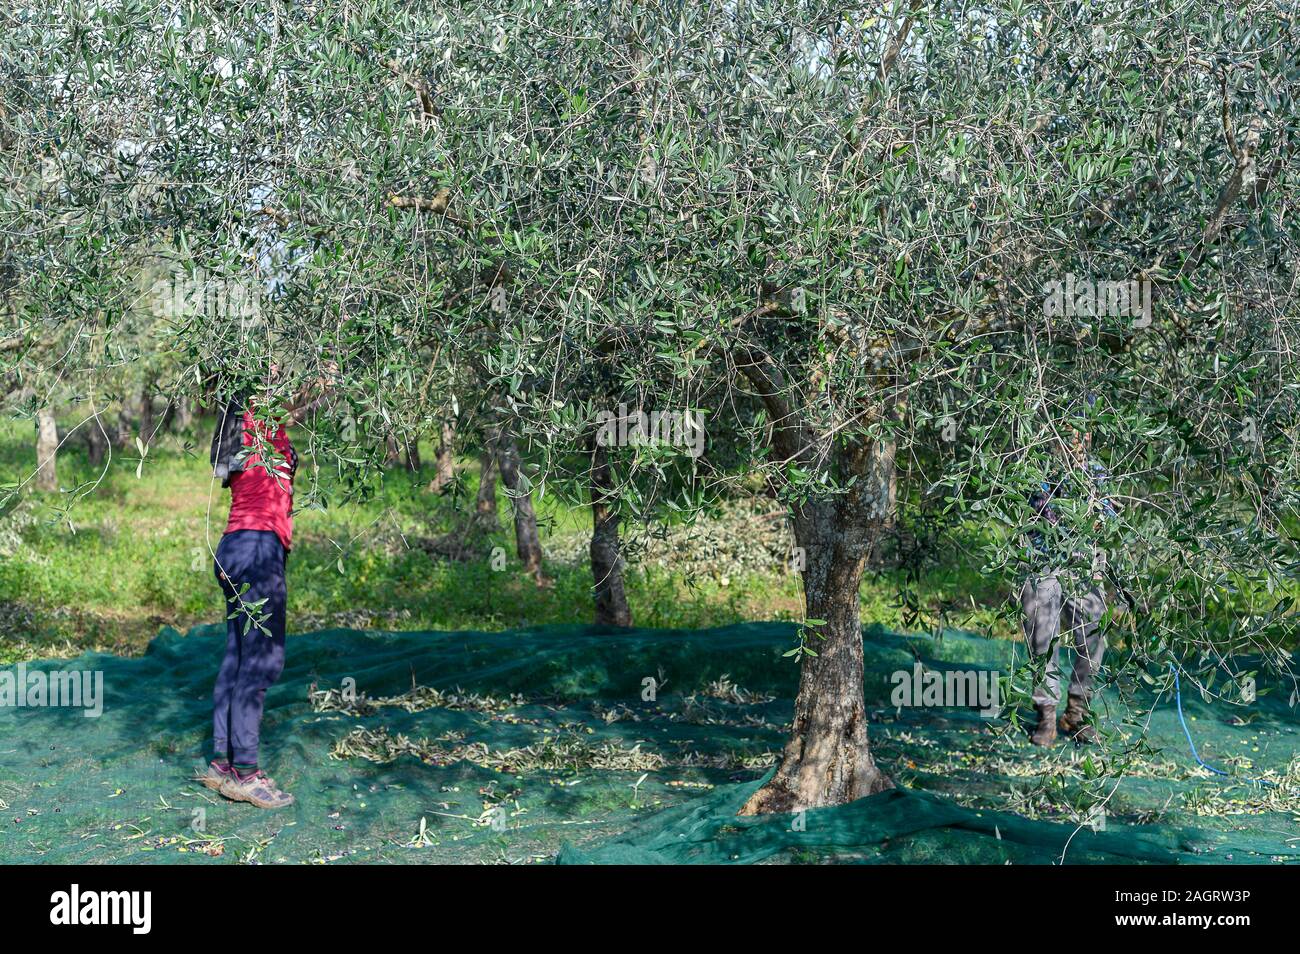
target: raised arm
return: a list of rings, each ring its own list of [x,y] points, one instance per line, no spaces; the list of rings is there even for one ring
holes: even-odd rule
[[[335,362],[328,362],[325,367],[325,374],[318,376],[314,382],[304,385],[288,406],[288,423],[295,425],[300,424],[313,411],[329,405],[336,397],[335,383],[339,368]]]

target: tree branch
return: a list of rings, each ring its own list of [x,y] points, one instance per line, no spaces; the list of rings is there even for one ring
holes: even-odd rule
[[[878,68],[877,79],[884,80],[891,70],[912,28],[915,16],[920,10],[923,4],[923,0],[913,0],[909,12],[891,39]]]
[[[451,190],[445,187],[438,190],[432,197],[414,196],[390,195],[388,204],[396,208],[408,208],[440,215],[448,221],[465,229],[471,228],[471,223],[467,220],[453,214],[448,211],[451,194]]]
[[[423,122],[429,122],[441,116],[441,111],[426,83],[418,77],[408,72],[398,60],[390,58],[381,60],[380,64],[417,94],[419,102],[417,118]],[[346,45],[363,58],[369,58],[370,52],[357,43],[345,41]]]
[[[787,400],[785,380],[779,369],[762,350],[751,346],[742,346],[737,356],[736,367],[749,381],[772,422],[772,442],[777,451],[784,459],[805,461],[813,446],[808,436],[808,427]]]

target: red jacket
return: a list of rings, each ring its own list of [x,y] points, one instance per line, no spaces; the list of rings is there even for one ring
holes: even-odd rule
[[[287,436],[284,426],[280,424],[268,441],[275,451],[264,465],[261,450],[250,451],[242,470],[231,477],[231,506],[226,533],[242,530],[272,531],[276,533],[287,552],[292,546],[292,483],[297,464],[297,455]],[[250,408],[244,413],[243,442],[244,447],[266,447],[267,422],[256,420]]]

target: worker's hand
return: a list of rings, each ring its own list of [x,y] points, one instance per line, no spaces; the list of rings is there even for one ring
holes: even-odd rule
[[[338,363],[332,359],[324,363],[323,368],[324,373],[316,378],[316,383],[319,391],[332,391],[336,387],[338,380],[340,371]]]

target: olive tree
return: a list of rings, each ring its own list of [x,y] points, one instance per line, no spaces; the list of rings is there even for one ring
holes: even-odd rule
[[[889,786],[867,744],[858,589],[865,563],[899,504],[899,478],[940,477],[951,488],[942,506],[1009,531],[1025,524],[1024,500],[1097,392],[1118,491],[1133,503],[1107,537],[1073,512],[1093,551],[1113,549],[1125,594],[1141,613],[1138,643],[1148,659],[1207,647],[1188,627],[1208,589],[1238,580],[1239,634],[1255,647],[1272,645],[1291,626],[1265,598],[1283,584],[1291,548],[1252,516],[1250,487],[1220,466],[1268,448],[1269,506],[1288,512],[1295,306],[1291,291],[1295,237],[1285,175],[1296,133],[1294,25],[1263,6],[1250,18],[1212,6],[997,4],[980,10],[942,3],[857,7],[775,2],[680,6],[490,5],[463,12],[449,59],[472,58],[474,75],[491,77],[456,152],[460,174],[445,178],[450,214],[491,225],[486,251],[509,250],[514,286],[528,289],[505,366],[524,366],[557,382],[532,392],[535,425],[567,448],[576,435],[559,404],[578,368],[607,363],[635,376],[642,393],[662,407],[709,407],[713,419],[751,405],[750,463],[787,504],[803,561],[806,612],[793,731],[774,776],[744,811],[780,811],[843,802]],[[1126,300],[1054,310],[1048,288],[1075,275],[1141,289]],[[964,454],[941,456],[943,401],[963,404]],[[1009,566],[1019,548],[1014,532],[997,533],[986,557]],[[1252,418],[1256,443],[1243,446],[1236,424]],[[476,22],[492,44],[472,44]]]

